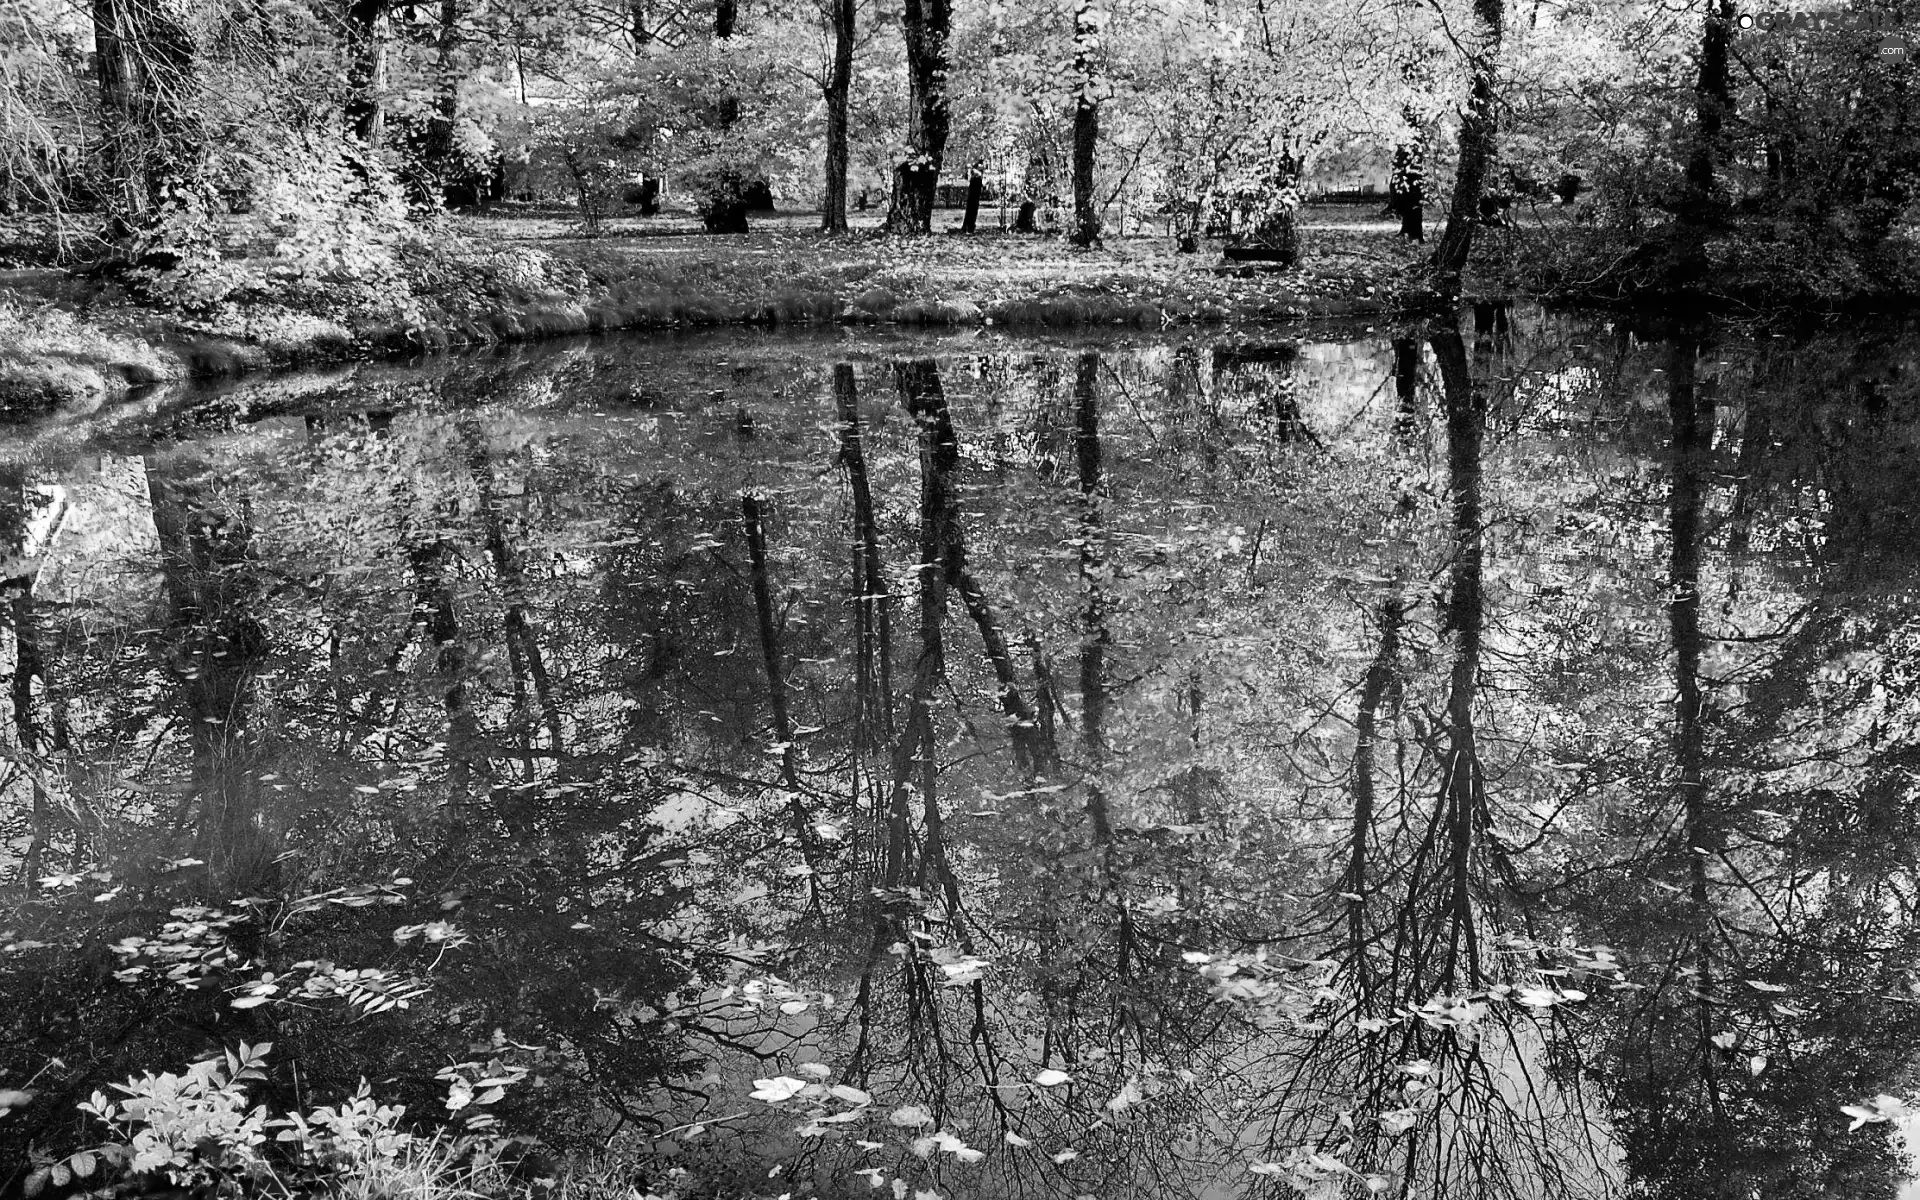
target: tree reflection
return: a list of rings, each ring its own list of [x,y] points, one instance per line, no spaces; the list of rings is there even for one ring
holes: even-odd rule
[[[57,1083],[65,1101],[172,1052],[171,1039],[267,1035],[302,1056],[302,1087],[338,1091],[379,1060],[395,1098],[434,1113],[437,1066],[482,1038],[550,1047],[552,1090],[504,1114],[555,1142],[689,1167],[711,1194],[749,1194],[778,1166],[796,1194],[866,1193],[865,1171],[942,1195],[1275,1194],[1460,1196],[1873,1194],[1900,1177],[1888,1139],[1844,1130],[1841,1107],[1907,1082],[1919,726],[1905,452],[1909,379],[1832,347],[1617,328],[1496,309],[1358,344],[976,345],[964,358],[851,342],[822,370],[751,347],[535,351],[276,394],[170,420],[144,458],[141,508],[152,614],[61,598],[34,563],[45,481],[84,473],[68,461],[0,477],[0,533],[18,552],[5,577],[11,869],[36,882],[145,848],[207,864],[98,909],[115,937],[150,934],[165,906],[257,890],[285,941],[249,932],[248,968],[291,978],[324,958],[432,980],[406,1012],[232,1008],[237,972],[186,998],[136,980],[56,1014],[42,997],[16,1006],[10,1045],[63,1044],[82,1023],[137,1032]],[[817,1065],[872,1104],[840,1124],[748,1090]],[[302,898],[373,880],[399,899],[294,912]],[[23,911],[50,924],[63,901],[50,884]],[[80,978],[77,940],[39,978]],[[435,922],[458,946],[416,953]]]
[[[1670,441],[1668,625],[1674,681],[1669,831],[1654,826],[1644,842],[1650,893],[1630,921],[1612,892],[1610,926],[1648,967],[1652,987],[1611,1017],[1608,1069],[1628,1169],[1655,1196],[1889,1195],[1906,1170],[1886,1137],[1845,1135],[1841,1106],[1895,1087],[1914,1048],[1904,1018],[1916,946],[1903,884],[1915,859],[1911,810],[1864,839],[1868,811],[1890,817],[1886,771],[1913,753],[1873,735],[1859,747],[1832,746],[1798,711],[1814,666],[1796,648],[1823,619],[1802,609],[1774,630],[1714,632],[1702,615],[1707,556],[1714,538],[1715,406],[1698,384],[1700,334],[1682,330],[1670,340],[1666,370]],[[1763,445],[1750,432],[1770,427],[1765,400],[1748,400],[1749,435],[1738,442],[1742,498],[1729,506],[1736,550],[1751,545],[1752,484]],[[1868,867],[1821,832],[1837,823],[1850,830],[1849,847],[1873,840],[1893,851]],[[1824,760],[1838,769],[1839,789],[1795,784],[1801,765]],[[1728,559],[1729,596],[1746,567]]]

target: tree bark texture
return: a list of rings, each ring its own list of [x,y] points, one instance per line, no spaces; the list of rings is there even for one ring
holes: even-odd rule
[[[909,81],[909,121],[906,158],[896,165],[892,200],[886,228],[894,234],[930,234],[938,181],[950,126],[950,112],[946,90],[949,70],[948,42],[951,19],[951,0],[905,0],[902,17]]]
[[[1504,0],[1473,0],[1478,26],[1478,49],[1470,56],[1470,93],[1460,126],[1458,164],[1446,222],[1433,262],[1436,287],[1448,298],[1459,295],[1461,275],[1469,258],[1481,200],[1494,159],[1497,131],[1496,76],[1504,29]]]
[[[1075,11],[1075,51],[1073,68],[1076,81],[1076,94],[1073,126],[1071,179],[1074,207],[1074,224],[1070,239],[1073,244],[1084,248],[1098,244],[1100,237],[1100,217],[1095,189],[1095,164],[1099,131],[1099,99],[1096,85],[1094,55],[1099,34],[1097,13],[1090,0],[1078,0]]]
[[[830,0],[834,40],[832,64],[824,92],[827,111],[827,133],[825,155],[825,194],[821,232],[833,234],[847,233],[847,178],[850,158],[848,144],[849,107],[856,33],[856,0]]]
[[[382,93],[386,83],[387,35],[389,0],[349,0],[346,10],[347,37],[350,55],[348,71],[348,95],[344,115],[348,131],[367,147],[378,145],[384,129],[384,109]]]

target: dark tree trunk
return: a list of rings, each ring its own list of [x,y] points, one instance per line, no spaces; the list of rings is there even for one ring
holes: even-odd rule
[[[931,360],[916,360],[898,365],[898,380],[903,403],[927,432],[935,455],[926,461],[931,472],[927,486],[936,490],[938,502],[926,510],[938,516],[934,531],[939,540],[935,561],[948,588],[958,592],[981,637],[987,663],[995,673],[1003,715],[1018,763],[1030,772],[1048,764],[1049,756],[1038,741],[1039,725],[1033,709],[1018,686],[1013,661],[998,618],[982,587],[969,570],[959,510],[953,499],[951,475],[959,466],[957,440],[936,364]]]
[[[1486,542],[1482,509],[1482,456],[1486,425],[1486,402],[1469,367],[1464,344],[1457,327],[1450,325],[1436,331],[1431,341],[1442,380],[1447,424],[1448,487],[1452,511],[1453,554],[1443,628],[1454,640],[1445,714],[1446,755],[1441,776],[1438,814],[1445,875],[1440,880],[1447,942],[1437,983],[1442,989],[1477,988],[1483,981],[1475,902],[1476,860],[1484,856],[1491,833],[1483,767],[1478,757],[1474,706],[1480,671],[1484,622],[1483,575]]]
[[[1347,895],[1348,936],[1356,974],[1365,990],[1369,975],[1367,963],[1366,900],[1371,886],[1368,851],[1375,818],[1376,785],[1376,748],[1380,711],[1397,676],[1401,629],[1408,607],[1397,593],[1379,603],[1376,618],[1381,641],[1363,679],[1355,722],[1355,746],[1352,763],[1352,789],[1354,808],[1348,850],[1348,863],[1339,889]]]
[[[1099,242],[1100,218],[1095,190],[1094,170],[1099,130],[1099,104],[1094,73],[1093,50],[1098,34],[1092,0],[1078,0],[1075,12],[1075,51],[1073,69],[1076,82],[1075,110],[1073,123],[1071,180],[1074,204],[1074,226],[1069,240],[1076,246],[1091,247]]]
[[[750,555],[751,578],[763,661],[768,680],[770,708],[775,736],[781,748],[781,780],[790,788],[798,788],[797,753],[787,697],[787,690],[771,588],[764,528],[760,501],[750,493],[741,496],[742,518]]]
[[[1717,165],[1724,154],[1724,126],[1733,109],[1729,72],[1729,54],[1734,15],[1732,0],[1708,0],[1702,33],[1695,90],[1697,124],[1685,171],[1686,195],[1681,215],[1684,222],[1695,227],[1718,224],[1724,217],[1724,206],[1714,192],[1714,178]]]
[[[969,170],[968,183],[963,221],[961,229],[962,233],[971,234],[976,232],[979,207],[983,191],[984,180],[981,166],[975,163]]]
[[[1426,149],[1425,135],[1419,124],[1418,115],[1410,107],[1402,114],[1407,131],[1404,139],[1396,146],[1389,184],[1389,205],[1401,223],[1401,235],[1411,242],[1424,242],[1424,220]]]
[[[366,146],[372,147],[380,141],[384,125],[382,94],[386,81],[386,31],[389,0],[349,0],[346,16],[349,52],[348,95],[344,113],[348,131]]]
[[[1700,627],[1701,535],[1706,504],[1705,476],[1708,468],[1712,429],[1712,405],[1700,401],[1696,381],[1698,341],[1680,336],[1671,345],[1667,375],[1671,426],[1670,555],[1668,589],[1669,628],[1675,656],[1674,749],[1679,772],[1677,783],[1689,846],[1705,848],[1688,856],[1694,870],[1693,901],[1706,912],[1704,856],[1718,846],[1719,832],[1709,828],[1705,806],[1703,701],[1700,676],[1704,642]]]
[[[1074,227],[1070,240],[1075,246],[1090,247],[1100,242],[1100,222],[1097,199],[1094,193],[1094,170],[1098,131],[1098,105],[1083,97],[1076,102],[1073,138],[1072,184],[1074,199]]]
[[[1497,128],[1496,72],[1503,38],[1504,0],[1474,0],[1479,46],[1471,56],[1470,94],[1461,122],[1458,163],[1446,224],[1433,260],[1436,287],[1445,298],[1459,295],[1462,275],[1470,255],[1474,231],[1495,151]]]
[[[714,27],[714,34],[717,39],[726,39],[732,36],[736,28],[738,16],[738,0],[716,0]]]
[[[1074,388],[1075,417],[1074,442],[1080,509],[1080,574],[1085,598],[1081,626],[1080,680],[1082,695],[1082,747],[1087,763],[1085,810],[1100,857],[1101,883],[1099,899],[1109,900],[1121,882],[1113,807],[1102,777],[1106,758],[1108,693],[1106,651],[1112,643],[1105,535],[1101,500],[1104,488],[1097,385],[1100,361],[1098,351],[1086,350],[1077,358]],[[1117,943],[1110,952],[1119,976],[1124,979],[1132,970],[1137,940],[1130,907],[1116,903]]]
[[[832,66],[824,91],[827,110],[827,134],[825,156],[825,196],[821,229],[824,233],[841,234],[847,233],[847,179],[849,164],[848,134],[850,93],[856,33],[856,0],[831,0],[834,41]]]
[[[776,614],[774,609],[762,509],[758,498],[748,493],[741,497],[742,519],[749,549],[751,578],[763,662],[767,676],[771,712],[775,735],[780,747],[780,777],[787,794],[787,807],[793,836],[808,867],[817,867],[820,851],[811,814],[803,801],[798,770],[799,757],[787,697],[787,689]],[[817,870],[808,876],[810,903],[816,914],[822,915]]]
[[[1709,802],[1706,762],[1706,707],[1700,678],[1705,641],[1700,626],[1700,570],[1713,423],[1712,404],[1698,395],[1697,367],[1700,345],[1697,336],[1680,335],[1672,343],[1667,371],[1671,428],[1670,547],[1668,613],[1676,681],[1673,746],[1688,871],[1688,898],[1694,930],[1688,965],[1694,973],[1688,990],[1698,999],[1693,1015],[1698,1048],[1699,1080],[1714,1125],[1724,1128],[1728,1120],[1711,1042],[1722,1013],[1707,998],[1714,994],[1717,964],[1714,949],[1715,910],[1708,871],[1710,861],[1724,853],[1726,835]]]
[[[877,733],[890,739],[894,732],[891,662],[891,595],[887,590],[876,516],[865,458],[855,375],[852,364],[840,363],[834,366],[833,387],[841,440],[840,461],[847,471],[852,501],[854,535],[853,574],[856,620],[856,653],[863,706],[877,712]]]
[[[1418,341],[1410,337],[1399,337],[1392,340],[1394,360],[1393,373],[1397,399],[1395,430],[1403,435],[1412,433],[1418,410],[1417,387],[1420,364],[1420,347]]]
[[[896,165],[892,200],[886,228],[894,234],[930,234],[932,214],[950,123],[950,113],[947,95],[948,39],[951,20],[951,0],[905,0],[902,21],[909,80],[909,121],[906,158]]]

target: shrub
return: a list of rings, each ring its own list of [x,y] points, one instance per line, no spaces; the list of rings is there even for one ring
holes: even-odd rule
[[[251,1104],[245,1085],[266,1079],[270,1043],[244,1044],[196,1062],[180,1073],[146,1073],[113,1086],[121,1100],[97,1091],[78,1107],[110,1127],[115,1140],[42,1164],[28,1176],[24,1191],[30,1199],[50,1186],[65,1187],[75,1179],[111,1183],[118,1177],[162,1177],[173,1186],[217,1194],[236,1192],[279,1198],[326,1192],[352,1196],[411,1196],[419,1200],[449,1193],[471,1193],[509,1144],[503,1136],[480,1132],[493,1122],[468,1117],[469,1132],[457,1138],[418,1134],[402,1126],[405,1107],[375,1102],[365,1078],[343,1102],[272,1116],[264,1104]],[[466,1063],[441,1073],[450,1083],[447,1106],[454,1113],[494,1102],[527,1072],[493,1062],[477,1093]]]

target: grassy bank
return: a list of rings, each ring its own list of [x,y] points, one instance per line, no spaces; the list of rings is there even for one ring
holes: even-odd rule
[[[453,220],[435,254],[415,256],[403,285],[411,300],[403,315],[267,297],[206,310],[152,305],[123,276],[44,269],[0,274],[0,406],[12,411],[87,407],[154,380],[626,329],[677,329],[733,325],[818,326],[838,323],[1055,329],[1125,326],[1149,330],[1187,323],[1251,324],[1388,313],[1403,305],[1419,248],[1407,246],[1368,208],[1306,209],[1303,264],[1287,271],[1229,271],[1215,248],[1182,256],[1165,237],[1113,238],[1103,247],[1079,252],[1057,237],[988,233],[901,239],[865,232],[831,240],[812,232],[810,215],[766,219],[747,235],[708,236],[680,220],[617,221],[592,238],[558,215],[525,213]]]

